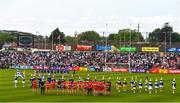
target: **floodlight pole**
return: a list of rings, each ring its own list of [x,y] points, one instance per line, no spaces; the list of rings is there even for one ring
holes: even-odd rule
[[[45,37],[45,51],[46,49],[46,41],[47,43],[46,38],[46,34]]]
[[[131,29],[131,23],[130,25],[130,43],[128,51],[129,51],[129,58],[128,56],[129,60],[129,73],[131,73],[131,65],[130,67],[131,64],[130,59],[131,61],[130,54],[131,41],[132,38],[131,37],[132,32]]]
[[[106,49],[105,56],[105,70],[107,67],[107,51]],[[106,24],[106,32],[107,32],[106,35],[107,33],[106,38],[106,48],[107,46],[107,42],[108,30],[107,30],[108,24]]]
[[[52,52],[54,48],[53,49],[54,43],[53,39],[54,39],[53,33],[52,33],[51,37],[52,41],[51,39],[52,43]]]
[[[167,34],[167,32],[165,32],[165,54],[166,52],[167,46],[166,48],[167,45],[166,40],[167,36],[166,38]]]

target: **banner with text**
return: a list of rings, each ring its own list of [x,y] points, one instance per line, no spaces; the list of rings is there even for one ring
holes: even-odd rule
[[[78,44],[76,50],[83,51],[91,51],[92,50],[92,46],[79,45]]]
[[[137,48],[135,47],[120,47],[119,51],[120,49],[120,52],[136,52],[137,50]]]
[[[112,50],[112,47],[110,46],[104,46],[96,45],[96,50]]]
[[[142,47],[141,51],[142,49],[142,52],[159,52],[159,47]]]
[[[128,70],[127,68],[126,68],[112,68],[112,72],[126,72],[127,74]]]
[[[147,71],[145,69],[137,68],[132,68],[131,67],[130,72],[135,73],[145,73]]]

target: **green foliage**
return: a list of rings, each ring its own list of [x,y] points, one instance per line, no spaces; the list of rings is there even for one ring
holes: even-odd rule
[[[10,34],[6,33],[1,33],[0,31],[0,49],[5,42],[7,43],[11,43],[16,41],[16,37]]]
[[[180,34],[178,33],[173,32],[173,27],[170,26],[169,23],[165,23],[162,28],[158,28],[154,30],[154,31],[149,34],[149,41],[152,42],[164,42],[165,41],[170,42],[170,38],[172,42],[180,42]]]
[[[57,28],[53,31],[52,30],[50,37],[49,38],[52,42],[52,38],[53,38],[53,42],[57,44],[61,43],[61,44],[65,43],[65,38],[64,40],[65,34],[63,32],[59,32],[61,31]]]
[[[120,31],[116,34],[110,34],[108,38],[109,41],[112,42],[116,43],[123,42],[131,42],[129,41],[136,42],[140,42],[144,41],[144,39],[141,33],[134,30],[126,29],[122,29],[124,30],[118,30]]]
[[[12,42],[16,41],[16,37],[10,34],[6,33],[0,33],[0,42]]]
[[[66,35],[65,40],[67,43],[76,42],[76,38],[71,36],[67,36]]]
[[[82,33],[78,35],[78,39],[81,41],[93,42],[96,43],[100,41],[100,36],[97,32],[93,31],[85,31],[87,32],[82,32]]]

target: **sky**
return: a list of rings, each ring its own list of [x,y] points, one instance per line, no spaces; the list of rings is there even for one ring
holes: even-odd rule
[[[0,30],[15,30],[37,34],[38,33],[41,35],[49,35],[57,27],[63,32],[67,35],[74,36],[75,32],[80,33],[89,30],[96,30],[101,36],[104,31],[106,36],[110,33],[117,33],[119,29],[127,29],[125,28],[137,29],[137,25],[140,24],[140,31],[143,33],[152,31],[156,28],[161,28],[165,22],[169,22],[172,27],[173,25],[173,30],[180,33],[180,0],[0,0]]]

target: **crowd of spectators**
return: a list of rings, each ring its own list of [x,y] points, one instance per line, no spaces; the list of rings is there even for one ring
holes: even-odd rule
[[[132,68],[136,68],[151,69],[152,67],[156,67],[168,69],[180,69],[180,53],[171,52],[163,53],[158,52],[154,53],[136,52],[138,53],[117,53],[107,52],[107,55],[106,52],[33,52],[35,53],[27,52],[13,52],[7,51],[5,52],[0,52],[0,68],[8,68],[13,65],[17,65],[44,66],[90,66],[98,68],[102,68],[106,65],[111,66],[117,66],[115,67],[126,65],[126,66],[130,64],[131,69]]]

